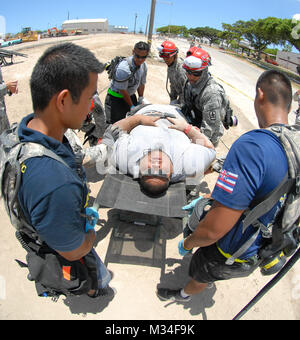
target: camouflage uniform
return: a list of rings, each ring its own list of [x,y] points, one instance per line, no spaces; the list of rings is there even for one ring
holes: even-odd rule
[[[185,84],[187,81],[186,73],[182,66],[183,65],[183,61],[181,58],[177,58],[174,63],[170,66],[168,67],[167,80],[167,90],[169,94],[171,102],[171,103],[182,104],[184,103],[184,88]],[[169,93],[168,86],[168,82],[170,82],[170,91]]]
[[[90,144],[90,146],[97,145],[98,141],[98,140],[102,138],[107,127],[106,118],[103,106],[100,99],[98,94],[93,95],[93,108],[90,113],[87,119],[84,123],[81,129],[81,131],[85,132],[86,133],[86,137]]]
[[[8,129],[10,125],[9,122],[6,112],[6,109],[5,102],[4,98],[7,93],[7,88],[3,80],[1,69],[1,66],[0,69],[0,134],[4,133],[2,132]]]
[[[297,91],[294,95],[294,101],[298,102],[298,107],[296,111],[295,112],[296,115],[295,124],[300,125],[300,93],[297,93],[300,91]]]
[[[84,148],[82,143],[81,141],[74,130],[70,129],[68,129],[65,134],[65,136],[68,140],[70,144],[75,155],[75,158],[79,164],[84,163],[82,164],[86,167],[94,166],[98,161],[102,161],[104,164],[105,158],[106,160],[107,153],[106,146],[102,144],[95,145],[90,147]]]
[[[206,135],[216,147],[224,133],[223,121],[226,114],[226,110],[229,105],[229,101],[226,97],[225,91],[222,86],[215,81],[207,70],[204,70],[202,75],[198,82],[194,84],[187,82],[184,90],[185,102],[184,106],[182,110],[188,121],[192,124],[200,128],[202,133]]]

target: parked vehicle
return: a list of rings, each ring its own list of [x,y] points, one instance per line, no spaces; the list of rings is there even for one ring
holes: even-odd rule
[[[266,62],[276,66],[279,66],[279,64],[274,60],[270,58],[266,57],[265,60]]]
[[[37,32],[31,30],[31,27],[26,27],[22,29],[22,32],[17,35],[18,39],[21,39],[23,43],[24,42],[28,42],[37,41],[39,37]]]

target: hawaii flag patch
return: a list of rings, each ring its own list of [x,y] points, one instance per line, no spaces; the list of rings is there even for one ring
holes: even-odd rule
[[[222,170],[217,181],[217,182],[216,186],[222,189],[231,194],[232,194],[234,188],[237,182],[238,176],[239,175],[237,175],[225,170]]]

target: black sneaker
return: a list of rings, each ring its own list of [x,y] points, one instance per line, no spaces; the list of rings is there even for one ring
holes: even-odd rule
[[[156,293],[159,298],[163,300],[169,300],[179,302],[189,302],[191,299],[191,297],[189,296],[185,298],[182,297],[180,291],[181,293],[181,289],[177,290],[173,290],[166,288],[158,288]]]
[[[115,289],[108,286],[109,287],[105,288],[97,289],[94,294],[91,295],[87,293],[88,297],[95,299],[93,298],[104,297],[114,297],[115,293],[116,295],[116,291]]]

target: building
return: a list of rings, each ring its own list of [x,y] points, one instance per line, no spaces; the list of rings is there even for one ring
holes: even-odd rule
[[[69,20],[65,21],[62,25],[62,29],[68,31],[66,32],[75,31],[82,31],[83,34],[108,33],[108,19],[79,19],[77,20]]]
[[[109,25],[109,32],[112,33],[128,33],[128,29],[130,29],[126,26],[121,26]]]
[[[250,42],[243,40],[242,39],[239,43],[239,47],[241,47],[243,49],[247,49],[251,51],[255,51],[255,48],[252,47],[250,43]]]
[[[276,60],[279,65],[292,71],[296,73],[298,73],[299,71],[297,72],[297,66],[300,70],[300,54],[291,52],[278,51],[277,55]]]

